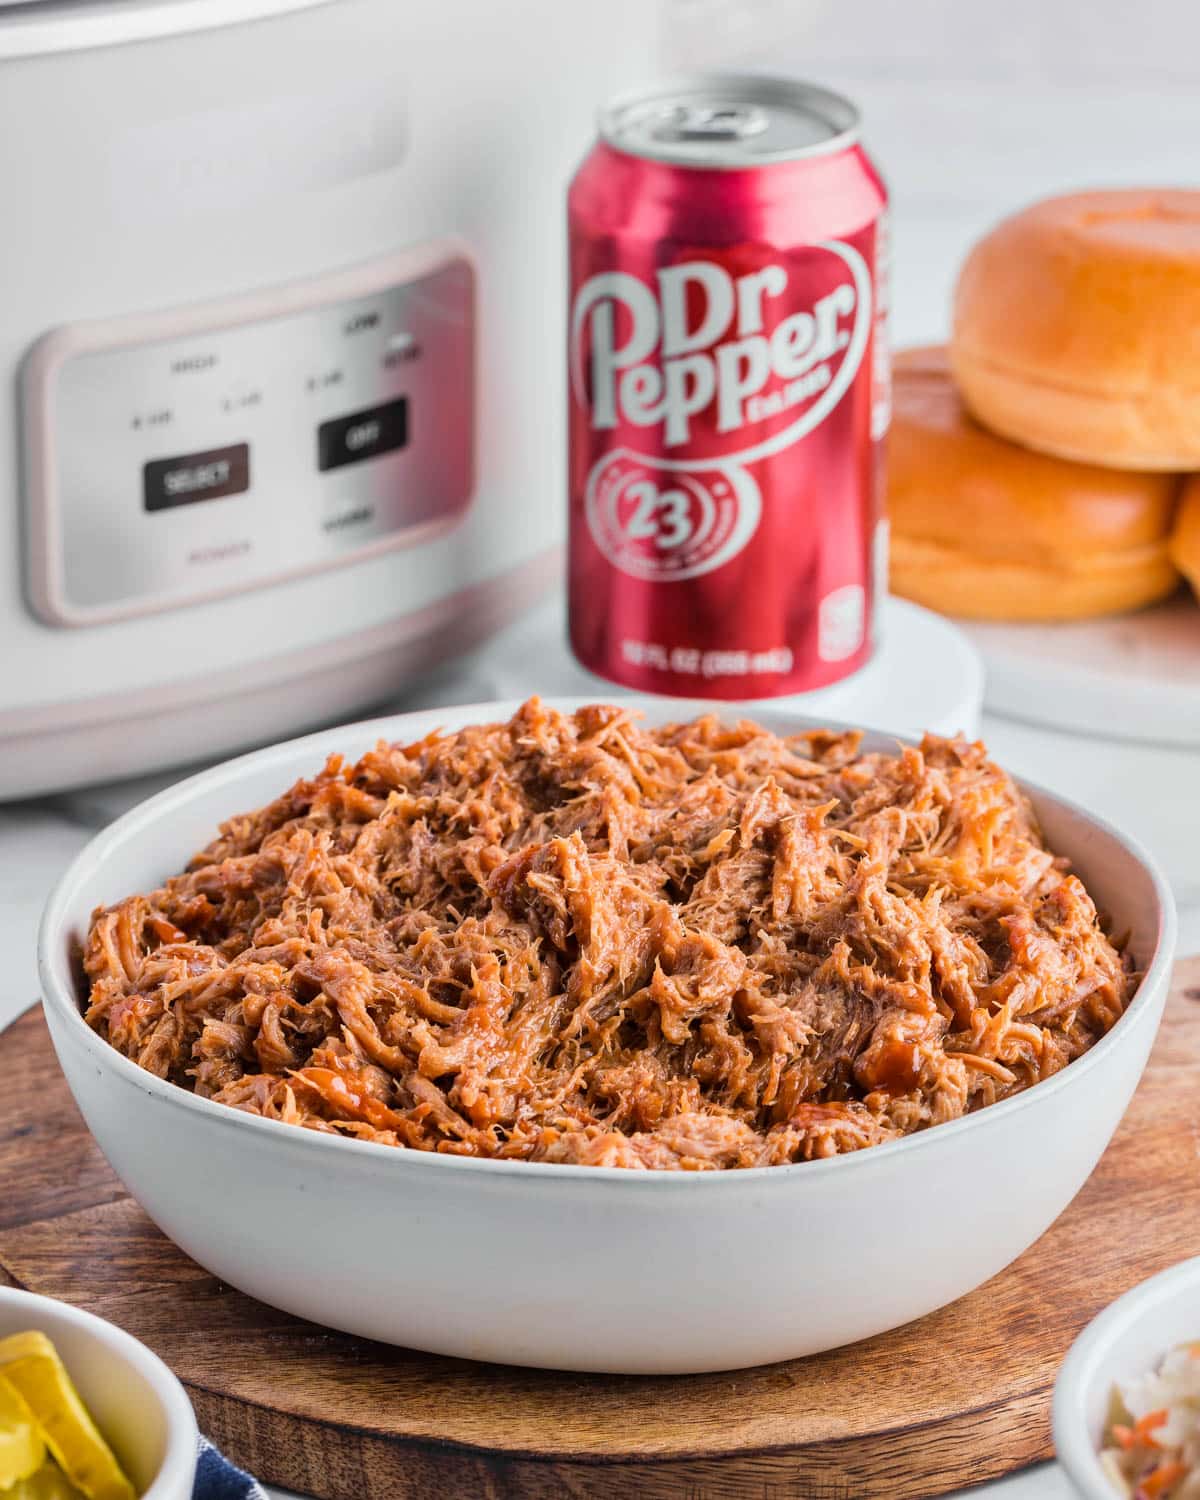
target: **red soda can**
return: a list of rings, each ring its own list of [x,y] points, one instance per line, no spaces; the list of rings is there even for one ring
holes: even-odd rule
[[[886,190],[858,141],[858,115],[851,103],[821,88],[780,78],[716,75],[620,100],[601,113],[600,138],[570,184],[569,441],[569,627],[573,650],[585,668],[628,687],[680,696],[749,699],[804,692],[843,679],[870,659],[876,606],[886,566],[886,530],[881,516],[882,441],[889,419]]]

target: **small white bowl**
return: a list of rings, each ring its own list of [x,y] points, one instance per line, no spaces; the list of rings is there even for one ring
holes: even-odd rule
[[[1055,1387],[1053,1406],[1053,1435],[1058,1458],[1082,1500],[1114,1500],[1116,1491],[1100,1465],[1099,1453],[1114,1386],[1153,1370],[1173,1347],[1200,1338],[1200,1260],[1197,1256],[1141,1283],[1106,1308],[1079,1335],[1062,1365]]]
[[[952,1302],[1003,1269],[1045,1231],[1085,1183],[1122,1117],[1150,1052],[1167,994],[1175,937],[1173,897],[1149,856],[1103,821],[1057,797],[1029,788],[1050,847],[1070,858],[1145,975],[1123,1018],[1089,1053],[1035,1087],[962,1119],[830,1160],[748,1170],[684,1173],[488,1160],[399,1149],[298,1128],[215,1104],[141,1069],[84,1023],[73,955],[95,907],[157,886],[211,839],[219,821],[270,800],[337,751],[356,758],[381,738],[411,743],[432,731],[507,718],[520,705],[502,702],[444,708],[335,729],[243,757],[172,787],[115,822],[82,851],[49,900],[38,941],[46,1019],[64,1072],[85,1120],[117,1173],[163,1231],[220,1280],[286,1311],[353,1334],[450,1356],[553,1368],[639,1374],[708,1372],[804,1356],[883,1332]],[[686,718],[705,705],[635,698],[650,724]],[[793,712],[754,710],[763,725],[787,734],[813,726]],[[895,738],[869,733],[864,747],[895,754]],[[565,711],[589,700],[551,700]]]
[[[116,1454],[142,1500],[191,1500],[197,1458],[198,1432],[193,1410],[180,1382],[159,1357],[122,1329],[96,1316],[52,1299],[13,1288],[0,1287],[0,1338],[22,1331],[39,1330],[51,1339],[94,1420]]]

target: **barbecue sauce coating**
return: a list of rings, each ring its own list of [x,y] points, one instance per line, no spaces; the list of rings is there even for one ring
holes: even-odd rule
[[[749,722],[726,725],[714,717],[647,730],[628,709],[595,705],[567,717],[532,699],[509,721],[372,749],[354,766],[337,757],[268,806],[225,823],[218,838],[161,889],[95,912],[85,946],[89,1024],[141,1067],[225,1105],[310,1128],[399,1146],[479,1156],[652,1169],[746,1168],[834,1156],[951,1120],[1039,1082],[1084,1053],[1123,1014],[1134,984],[1081,882],[1045,846],[1025,798],[978,744],[927,736],[920,749],[861,755],[858,735],[820,732],[782,739]]]

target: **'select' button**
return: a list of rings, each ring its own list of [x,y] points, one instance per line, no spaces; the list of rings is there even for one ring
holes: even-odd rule
[[[145,511],[153,512],[245,492],[250,487],[250,451],[247,443],[224,448],[148,462],[143,469]]]
[[[318,468],[322,473],[405,448],[408,439],[407,398],[399,398],[383,405],[363,410],[322,424],[318,430]]]

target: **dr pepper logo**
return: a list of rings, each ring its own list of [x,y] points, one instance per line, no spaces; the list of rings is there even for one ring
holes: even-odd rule
[[[864,259],[853,247],[832,240],[811,248],[810,254],[830,258],[815,277],[821,293],[803,302],[791,280],[798,270],[775,263],[736,276],[715,260],[698,259],[658,269],[654,286],[623,270],[592,275],[577,291],[571,313],[570,354],[572,388],[596,431],[642,429],[664,455],[683,449],[704,430],[707,455],[747,462],[786,448],[817,426],[839,401],[859,368],[871,329],[871,277]]]

